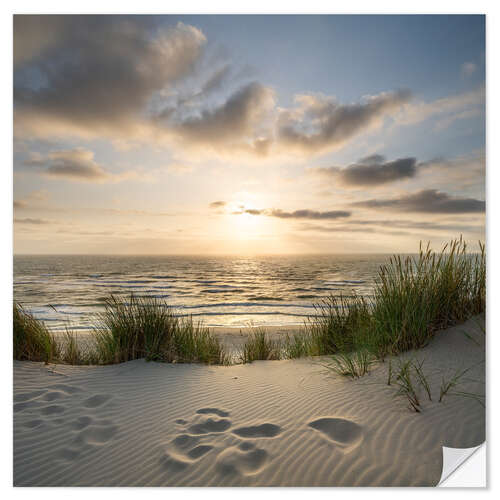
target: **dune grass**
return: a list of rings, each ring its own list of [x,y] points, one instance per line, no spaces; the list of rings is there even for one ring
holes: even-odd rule
[[[371,333],[382,354],[386,352],[393,354],[422,347],[432,338],[436,331],[460,323],[485,310],[486,264],[484,245],[480,243],[480,254],[468,255],[466,243],[461,238],[446,245],[438,255],[428,247],[421,248],[418,257],[408,257],[404,259],[399,256],[392,257],[388,265],[382,266],[375,289],[374,300],[372,308],[373,324]]]
[[[440,396],[438,401],[441,403],[444,397],[449,393],[454,394],[453,390],[458,384],[462,378],[471,368],[461,369],[456,370],[454,374],[450,377],[446,378],[443,376],[440,388]]]
[[[291,359],[303,357],[307,356],[311,356],[315,349],[313,349],[313,345],[311,336],[307,335],[302,332],[297,332],[292,335],[294,336],[287,335],[283,343],[282,348],[282,357],[286,359]]]
[[[164,301],[149,296],[139,297],[132,294],[125,300],[112,295],[104,303],[104,311],[97,316],[97,324],[94,329],[94,338],[97,352],[101,363],[105,364],[118,363],[140,358],[152,361],[177,362],[201,362],[211,364],[227,364],[228,357],[221,342],[199,323],[195,324],[191,318],[180,318],[175,315],[173,309]]]
[[[338,296],[331,296],[315,305],[315,316],[307,320],[305,329],[310,338],[309,343],[311,355],[321,355],[339,352],[349,352],[359,347],[360,333],[368,328],[370,320],[369,304],[364,298],[355,295],[347,296],[342,295]]]
[[[412,368],[414,368],[412,360],[408,360],[404,361],[400,361],[397,373],[396,372],[394,382],[398,389],[396,396],[397,395],[406,397],[409,408],[418,413],[421,413],[421,405],[415,382],[412,376]]]
[[[385,357],[425,346],[438,330],[460,323],[485,310],[486,278],[486,266],[485,247],[481,242],[479,254],[468,254],[466,243],[460,238],[449,243],[438,253],[421,245],[419,255],[405,257],[395,256],[390,259],[388,264],[381,266],[375,284],[372,301],[353,295],[327,298],[316,307],[316,316],[307,321],[303,331],[294,337],[293,346],[287,350],[289,355],[309,356],[345,353],[361,350],[369,352],[376,358],[383,361]],[[303,346],[303,350],[292,347]]]
[[[94,365],[101,364],[101,359],[93,337],[78,341],[78,335],[68,327],[67,327],[62,337],[57,340],[60,347],[59,348],[60,357],[53,362],[74,365]]]
[[[240,356],[241,363],[250,363],[256,360],[277,360],[283,358],[283,351],[281,343],[270,339],[265,330],[263,329],[255,329],[249,336],[243,347]]]
[[[55,338],[49,331],[43,322],[37,319],[30,313],[24,310],[20,304],[14,303],[13,308],[13,342],[14,360],[20,360],[41,361],[49,363],[60,357],[60,348]]]
[[[55,337],[42,322],[26,311],[19,304],[14,304],[14,359],[81,365],[96,364],[112,364],[142,358],[152,361],[175,362],[198,362],[210,364],[229,364],[229,358],[221,342],[206,328],[199,323],[195,324],[191,318],[178,318],[165,302],[152,297],[138,297],[133,294],[124,300],[111,295],[104,303],[104,311],[96,316],[96,323],[93,333],[83,345],[79,343],[76,334],[67,328],[62,338]]]
[[[328,364],[324,365],[327,369],[341,376],[355,378],[359,378],[369,373],[370,369],[374,362],[373,355],[368,351],[364,349],[360,349],[352,352],[340,353],[332,357],[332,361]]]

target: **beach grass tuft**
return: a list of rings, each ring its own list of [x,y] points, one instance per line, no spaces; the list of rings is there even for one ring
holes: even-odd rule
[[[367,330],[370,319],[369,305],[364,297],[353,295],[347,296],[342,294],[338,296],[330,296],[324,299],[320,303],[315,305],[315,315],[306,321],[306,330],[310,336],[310,344],[314,355],[321,355],[339,352],[348,352],[357,347],[357,342],[360,332]]]
[[[413,367],[415,372],[415,375],[421,387],[423,387],[428,397],[429,401],[432,401],[432,397],[430,385],[427,378],[424,373],[423,368],[424,360],[419,361],[414,359],[413,363]]]
[[[282,354],[284,358],[288,359],[292,359],[304,357],[313,355],[312,341],[311,337],[303,332],[299,331],[294,333],[293,336],[287,335],[283,343]]]
[[[48,363],[59,358],[60,352],[59,346],[55,338],[47,328],[43,322],[37,319],[30,313],[25,310],[20,304],[14,303],[13,308],[13,343],[14,359],[19,360],[41,361]]]
[[[269,338],[269,337],[265,330],[258,328],[250,334],[242,349],[240,356],[241,363],[250,363],[256,360],[277,360],[283,358],[283,350],[280,343]]]
[[[54,362],[73,365],[95,365],[100,364],[100,357],[92,337],[84,340],[78,338],[78,335],[67,326],[63,336],[59,341],[59,358],[54,360]]]
[[[359,378],[369,373],[371,367],[374,362],[374,358],[370,352],[364,349],[351,352],[337,354],[332,357],[332,362],[324,366],[335,373],[342,376],[354,378]]]
[[[445,377],[443,376],[440,389],[440,396],[438,401],[441,403],[446,395],[453,389],[457,386],[462,378],[471,368],[461,369],[456,370],[454,374],[449,378],[445,379]]]
[[[412,376],[412,371],[413,363],[410,359],[405,361],[400,361],[398,370],[394,380],[395,384],[398,388],[397,395],[405,396],[411,409],[418,413],[421,412],[421,407],[419,397]]]
[[[149,296],[139,297],[133,294],[125,299],[111,295],[104,303],[104,311],[97,316],[97,325],[94,330],[94,338],[100,362],[105,364],[116,363],[142,358],[151,361],[178,362],[200,362],[212,364],[227,364],[228,357],[221,342],[199,323],[195,324],[191,317],[181,319],[175,315],[173,310],[165,301]]]

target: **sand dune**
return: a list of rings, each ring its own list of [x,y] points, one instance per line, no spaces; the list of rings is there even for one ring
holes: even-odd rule
[[[421,391],[422,413],[409,412],[404,398],[395,396],[395,387],[386,385],[387,363],[378,365],[369,375],[354,381],[326,373],[318,360],[265,361],[227,367],[150,363],[141,360],[103,367],[45,366],[41,363],[14,362],[14,485],[67,486],[182,486],[288,486],[435,485],[440,478],[442,465],[442,446],[466,448],[478,445],[485,440],[485,409],[474,398],[450,395],[438,403],[440,382],[458,369],[473,367],[462,379],[458,390],[484,394],[484,337],[475,318],[465,324],[442,332],[424,349],[407,355],[425,359],[423,368],[431,383],[432,401]]]

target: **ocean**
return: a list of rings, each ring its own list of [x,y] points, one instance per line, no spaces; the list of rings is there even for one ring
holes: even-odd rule
[[[389,255],[363,255],[237,257],[163,256],[82,256],[71,255],[31,256],[14,256],[14,299],[40,319],[53,331],[63,330],[67,327],[84,332],[92,328],[94,315],[102,309],[105,298],[111,294],[124,297],[132,294],[153,296],[164,300],[173,307],[178,315],[190,315],[211,327],[280,326],[301,324],[315,312],[314,306],[330,294],[338,295],[354,293],[370,297],[380,264],[388,262]]]

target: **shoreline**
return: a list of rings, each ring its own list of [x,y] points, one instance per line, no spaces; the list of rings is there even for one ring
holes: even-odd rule
[[[237,354],[243,347],[246,341],[253,332],[258,331],[264,331],[271,341],[279,341],[288,335],[293,336],[294,333],[299,332],[303,330],[303,325],[287,325],[285,326],[270,326],[248,327],[241,328],[233,327],[209,327],[210,332],[214,334],[224,345],[228,350],[231,355]]]
[[[229,355],[234,356],[240,353],[246,341],[253,332],[258,331],[264,331],[271,341],[279,341],[288,335],[293,336],[293,334],[302,331],[305,326],[301,325],[265,326],[226,327],[225,326],[207,327],[209,331],[219,339],[227,350]],[[91,330],[87,330],[84,332],[76,332],[76,338],[80,347],[85,348],[89,345],[90,336],[92,335]],[[54,335],[60,342],[65,342],[64,333],[56,331]]]

